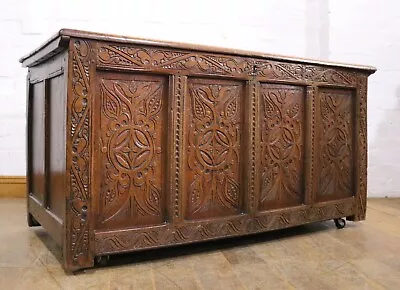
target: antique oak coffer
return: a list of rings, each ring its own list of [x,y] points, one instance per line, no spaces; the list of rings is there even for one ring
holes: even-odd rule
[[[250,234],[332,219],[339,228],[344,226],[344,218],[353,221],[365,220],[367,175],[367,77],[376,70],[372,67],[323,62],[251,52],[148,40],[63,29],[32,53],[21,59],[23,66],[29,67],[27,82],[27,131],[28,225],[34,226],[42,225],[63,249],[63,263],[67,272],[94,266],[95,259],[113,254]]]

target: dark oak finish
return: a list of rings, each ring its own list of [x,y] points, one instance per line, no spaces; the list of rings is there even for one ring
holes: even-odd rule
[[[367,136],[366,117],[367,77],[376,70],[372,67],[323,62],[251,52],[156,41],[70,30],[61,30],[45,44],[20,61],[28,68],[28,160],[27,167],[28,189],[28,222],[30,226],[43,225],[63,248],[65,270],[72,271],[92,267],[96,256],[195,242],[261,232],[342,217],[355,221],[366,219]]]

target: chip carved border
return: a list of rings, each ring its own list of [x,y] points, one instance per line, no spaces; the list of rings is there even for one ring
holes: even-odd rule
[[[173,78],[174,106],[174,112],[173,116],[174,120],[173,133],[173,160],[174,168],[172,181],[173,179],[173,200],[172,204],[173,212],[173,219],[176,220],[182,218],[182,212],[181,208],[182,204],[182,196],[181,194],[183,185],[182,182],[182,165],[183,131],[183,119],[182,108],[184,108],[184,96],[186,88],[187,82],[187,77],[180,75],[173,75],[172,78]]]
[[[249,140],[250,142],[249,146],[250,150],[249,154],[250,164],[250,177],[248,186],[249,190],[249,194],[250,204],[249,202],[250,213],[256,212],[256,194],[258,191],[258,181],[256,175],[256,166],[257,168],[256,160],[257,151],[258,153],[260,148],[256,148],[259,143],[257,134],[258,130],[257,126],[258,122],[257,117],[258,101],[258,97],[260,90],[260,83],[253,80],[250,83],[250,136]]]
[[[306,126],[306,144],[305,148],[306,150],[305,154],[307,163],[306,161],[305,182],[305,204],[311,204],[315,202],[316,192],[315,174],[316,166],[316,148],[315,144],[316,140],[316,100],[318,91],[318,87],[314,86],[307,86],[306,93],[306,118],[307,122],[305,126]]]

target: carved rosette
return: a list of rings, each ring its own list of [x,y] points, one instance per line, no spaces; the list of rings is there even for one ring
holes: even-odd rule
[[[73,40],[70,44],[71,69],[70,67],[71,81],[68,95],[69,137],[68,143],[70,147],[68,149],[70,155],[68,159],[69,169],[70,194],[67,200],[68,204],[68,213],[66,219],[67,235],[64,253],[66,253],[67,267],[72,269],[77,268],[86,267],[93,264],[93,258],[90,252],[90,235],[92,234],[89,229],[90,201],[91,197],[90,188],[90,174],[91,146],[90,129],[91,125],[90,114],[90,98],[89,94],[90,86],[90,78],[89,74],[90,60],[90,47],[89,43],[83,40]]]

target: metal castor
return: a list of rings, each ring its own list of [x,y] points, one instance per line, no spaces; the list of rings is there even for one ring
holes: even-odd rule
[[[344,218],[340,218],[338,219],[334,219],[335,227],[336,225],[337,229],[343,229],[346,225],[346,220]]]
[[[110,259],[110,256],[108,255],[104,255],[106,256],[97,256],[96,259],[96,264],[100,265],[101,266],[106,266],[108,263]]]

